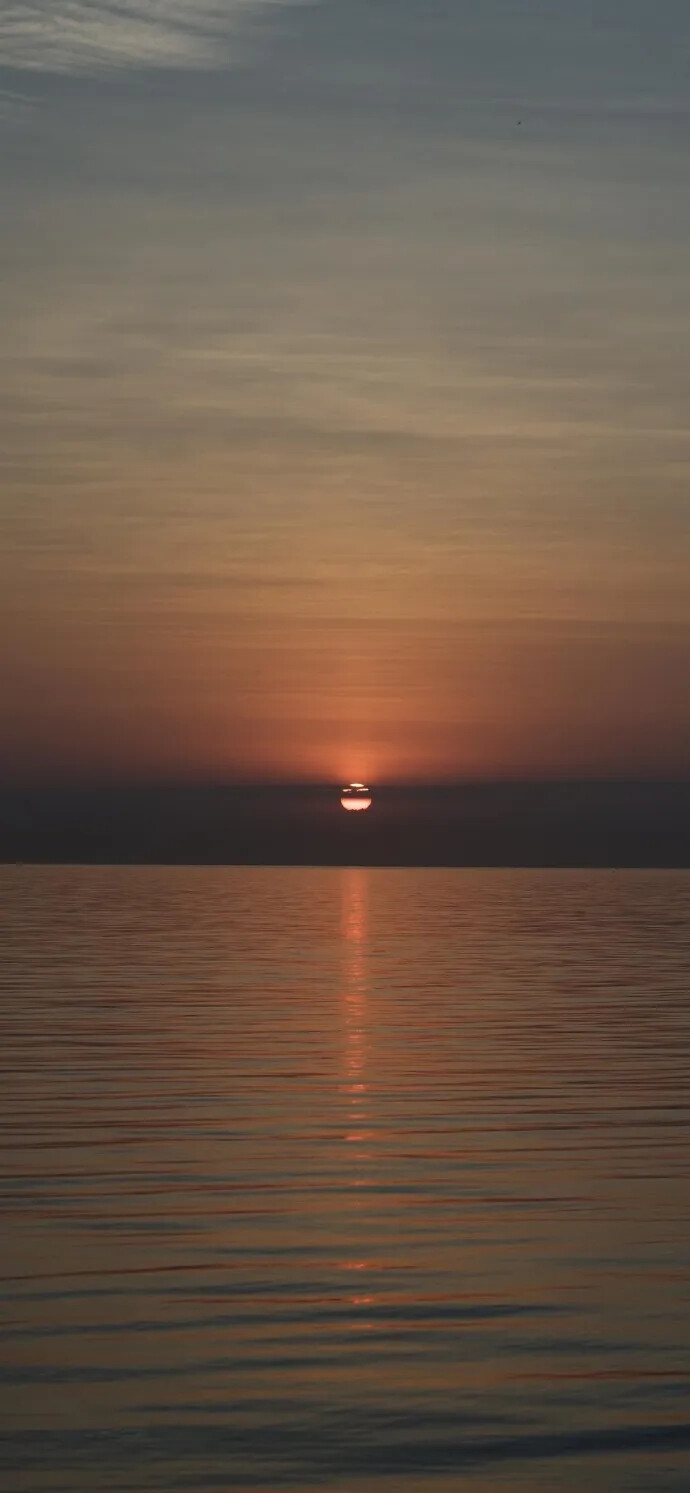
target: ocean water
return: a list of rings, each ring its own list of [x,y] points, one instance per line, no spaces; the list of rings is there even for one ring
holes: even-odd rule
[[[0,1486],[4,1493],[100,1493],[104,1490],[395,1493],[563,1490],[567,1493],[686,1493],[690,1486],[690,873],[668,872],[0,867],[0,1190]]]

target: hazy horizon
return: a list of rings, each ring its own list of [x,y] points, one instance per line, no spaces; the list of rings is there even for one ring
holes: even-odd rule
[[[0,861],[111,864],[279,864],[421,866],[690,866],[690,783],[686,782],[518,782],[373,786],[373,806],[363,815],[342,812],[339,786],[307,783],[282,784],[144,783],[39,785],[0,789]]]

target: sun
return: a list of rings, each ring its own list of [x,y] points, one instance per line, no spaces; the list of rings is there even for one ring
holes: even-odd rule
[[[360,811],[367,810],[371,807],[372,799],[370,791],[364,784],[353,782],[346,786],[341,792],[340,801],[343,809],[350,811]]]

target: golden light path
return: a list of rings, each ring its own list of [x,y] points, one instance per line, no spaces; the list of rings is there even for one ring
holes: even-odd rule
[[[343,808],[349,811],[362,811],[370,808],[372,801],[370,791],[363,783],[352,782],[342,790],[340,801]]]

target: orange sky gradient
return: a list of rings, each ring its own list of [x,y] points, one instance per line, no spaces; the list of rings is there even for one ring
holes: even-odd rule
[[[466,0],[435,14],[411,5],[407,23],[379,25],[370,6],[270,6],[251,35],[213,15],[214,47],[181,0],[174,38],[151,10],[156,62],[137,52],[139,33],[108,10],[82,46],[51,23],[6,37],[16,88],[0,117],[9,166],[0,247],[5,355],[0,374],[0,630],[0,774],[5,777],[399,782],[530,776],[684,776],[690,769],[690,532],[687,391],[690,375],[688,150],[674,6],[654,23],[614,14],[595,40],[570,5],[477,8]]]

